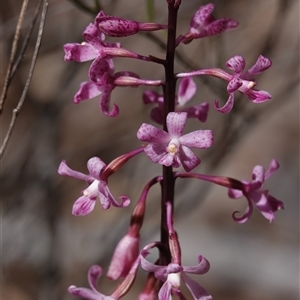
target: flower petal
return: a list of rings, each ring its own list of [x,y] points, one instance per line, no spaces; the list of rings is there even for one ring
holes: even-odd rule
[[[227,92],[230,94],[234,92],[240,88],[243,84],[242,80],[238,79],[240,78],[233,77],[233,79],[229,81],[229,82],[227,86]]]
[[[196,148],[201,149],[209,148],[213,143],[213,135],[211,130],[198,130],[191,132],[182,136],[179,138],[179,142],[183,145],[188,147],[192,147]]]
[[[96,83],[98,85],[102,85],[106,84],[107,79],[108,78],[103,75],[107,73],[111,75],[112,75],[113,71],[113,68],[111,68],[111,64],[107,60],[100,57],[97,57],[93,62],[90,67],[89,72],[89,78],[90,78],[92,82]]]
[[[268,193],[267,191],[261,192],[263,191],[256,191],[251,193],[251,199],[253,203],[256,207],[262,214],[263,216],[271,222],[275,219],[275,216],[274,211],[270,205],[268,201]]]
[[[105,210],[109,209],[112,204],[115,207],[125,207],[129,205],[130,203],[130,199],[126,196],[120,196],[121,203],[118,202],[112,194],[109,189],[106,182],[105,182],[101,180],[100,181],[98,185],[98,190],[99,194],[98,194],[101,205],[104,210]]]
[[[166,154],[159,159],[158,163],[167,166],[171,166],[176,168],[180,166],[181,164],[179,159],[177,155],[175,154],[166,153]]]
[[[161,287],[158,294],[158,299],[161,300],[172,300],[171,293],[172,285],[168,282],[170,281],[165,281],[163,285]]]
[[[65,160],[63,160],[59,166],[58,171],[59,174],[63,176],[68,176],[73,177],[78,179],[83,180],[89,183],[91,183],[94,179],[92,176],[84,174],[80,172],[76,171],[72,169],[66,164]]]
[[[243,91],[242,92],[254,103],[261,103],[266,101],[270,99],[271,99],[272,96],[266,91],[260,90],[251,89],[247,89]]]
[[[263,166],[258,165],[254,167],[252,173],[252,178],[253,182],[258,182],[262,185],[264,181],[265,175],[265,171]]]
[[[172,138],[175,137],[179,137],[182,135],[185,125],[187,118],[187,113],[185,112],[172,112],[168,113],[166,122],[168,131]]]
[[[268,202],[270,206],[272,211],[276,212],[277,211],[285,208],[285,206],[283,202],[277,199],[270,195],[268,195]]]
[[[202,275],[200,274],[204,274],[208,272],[210,268],[210,264],[208,260],[204,257],[200,255],[198,257],[198,264],[195,266],[187,266],[183,267],[183,271],[188,273]]]
[[[248,206],[246,210],[243,214],[243,215],[239,217],[235,216],[239,213],[239,211],[235,211],[232,215],[233,220],[237,223],[241,224],[246,222],[250,217],[252,215],[253,209],[253,205],[250,198],[249,200],[247,197],[248,205]]]
[[[260,55],[254,65],[245,72],[242,76],[243,79],[247,79],[254,75],[260,74],[261,73],[271,67],[272,63],[271,60],[261,55]]]
[[[77,44],[79,43],[68,43],[63,46],[65,53],[64,60],[67,61],[72,61],[83,62],[92,60],[96,58],[99,54],[99,52],[91,45],[87,43]]]
[[[213,299],[211,295],[208,294],[204,288],[200,286],[197,282],[193,280],[183,272],[182,274],[181,272],[181,276],[184,282],[192,295],[194,300],[209,300]]]
[[[218,102],[218,100],[215,100],[214,102],[214,106],[217,111],[221,113],[228,113],[232,110],[234,103],[234,94],[232,94],[234,93],[230,94],[228,99],[226,103],[225,103],[223,107],[220,108]]]
[[[76,296],[78,296],[85,299],[92,300],[108,300],[108,298],[101,294],[97,292],[92,291],[91,289],[85,288],[80,287],[80,288],[73,285],[72,285],[68,288],[68,292],[73,295]]]
[[[273,159],[271,161],[268,169],[265,173],[265,180],[267,180],[279,167],[279,162],[278,164],[277,160]]]
[[[91,99],[101,94],[103,90],[103,87],[99,86],[92,82],[82,82],[78,91],[75,95],[73,101],[76,105],[77,104],[82,101],[86,100]]]
[[[72,214],[75,216],[84,216],[92,212],[94,208],[96,201],[95,197],[94,199],[93,199],[87,196],[82,196],[78,198],[73,205]]]
[[[149,157],[151,161],[155,163],[159,162],[162,157],[167,154],[166,150],[166,146],[162,145],[163,144],[154,143],[150,143],[145,147],[144,151],[148,157]]]
[[[233,70],[235,75],[240,75],[243,71],[245,67],[246,63],[243,57],[238,55],[235,56],[231,58],[226,62],[226,66],[230,69]]]
[[[87,163],[87,167],[88,169],[90,174],[95,178],[99,179],[100,173],[106,166],[106,165],[100,158],[96,157],[93,157],[89,159]]]
[[[196,90],[197,88],[195,83],[191,77],[184,77],[180,83],[178,90],[178,100],[177,98],[178,105],[182,106],[188,102],[194,95],[196,92]]]
[[[117,105],[113,104],[112,108],[110,108],[110,97],[111,93],[115,86],[107,84],[106,85],[102,87],[102,93],[100,97],[100,99],[99,106],[104,115],[111,117],[116,117],[119,113],[119,109]]]
[[[151,110],[150,116],[152,119],[153,120],[159,124],[161,124],[162,125],[164,120],[163,115],[163,110],[158,107],[156,107]]]
[[[89,284],[93,290],[98,292],[97,283],[98,280],[103,273],[103,269],[98,265],[94,265],[90,267],[88,273],[88,280]]]
[[[205,36],[211,36],[216,35],[229,30],[236,28],[239,24],[237,21],[230,19],[224,18],[215,21],[211,23],[205,27],[205,32],[206,32]]]
[[[169,142],[171,138],[169,133],[166,132],[161,129],[157,128],[152,125],[145,123],[143,123],[139,129],[137,133],[137,137],[142,141],[146,142],[161,143],[165,143],[165,144]]]
[[[167,268],[167,266],[162,266],[154,264],[145,259],[146,256],[150,254],[151,253],[147,250],[143,250],[140,252],[141,256],[141,266],[144,270],[148,272],[152,272],[154,273],[158,271],[162,272],[161,271],[162,269],[166,270]]]
[[[144,104],[161,103],[159,102],[163,103],[163,97],[161,95],[154,91],[149,90],[145,90],[143,94],[143,100]]]
[[[186,108],[181,111],[183,111],[188,113],[188,118],[197,118],[199,121],[204,122],[206,121],[208,114],[209,107],[209,103],[205,102]]]
[[[201,160],[187,147],[182,145],[180,149],[179,154],[180,160],[182,165],[185,170],[185,171],[189,172],[190,171],[200,164]]]
[[[199,34],[200,32],[200,31],[204,25],[205,20],[209,17],[214,9],[214,4],[210,3],[209,4],[201,6],[200,7],[196,12],[193,17],[190,23],[190,32],[192,33]]]
[[[102,42],[103,37],[102,37],[101,33],[95,24],[90,23],[86,28],[83,33],[83,35],[87,42],[97,49],[99,51],[101,51],[104,46]]]
[[[117,198],[120,199],[120,202],[116,201],[114,197],[111,198],[111,202],[114,207],[118,207],[122,208],[127,207],[130,203],[130,198],[124,195],[122,195]]]

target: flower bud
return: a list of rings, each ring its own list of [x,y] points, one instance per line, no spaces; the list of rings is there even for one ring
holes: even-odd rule
[[[128,233],[127,233],[119,242],[116,248],[111,262],[107,273],[107,277],[111,279],[115,280],[121,277],[125,277],[129,272],[139,253],[139,236],[134,236]]]
[[[163,25],[155,23],[141,23],[134,21],[116,17],[110,16],[97,17],[95,22],[100,30],[105,34],[109,36],[116,37],[123,37],[135,34],[140,31],[153,31],[167,28],[167,25]]]

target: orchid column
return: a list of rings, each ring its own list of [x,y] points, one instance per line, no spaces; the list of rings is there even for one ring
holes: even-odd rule
[[[190,23],[190,27],[186,34],[176,35],[177,16],[181,0],[167,0],[168,12],[168,24],[142,23],[117,17],[108,16],[101,10],[93,22],[82,32],[86,42],[68,44],[64,46],[66,61],[93,61],[89,70],[89,80],[82,83],[74,98],[76,104],[99,95],[99,108],[106,117],[118,117],[119,109],[116,104],[110,105],[110,97],[115,88],[125,86],[134,87],[143,85],[149,87],[161,87],[162,94],[147,89],[142,96],[144,104],[156,105],[151,112],[151,117],[162,129],[146,122],[141,125],[136,134],[138,139],[144,143],[138,148],[119,156],[107,164],[97,157],[90,158],[87,163],[88,175],[72,170],[63,160],[58,170],[59,174],[86,181],[88,187],[82,191],[82,195],[74,202],[72,213],[76,216],[83,216],[92,213],[98,197],[104,211],[112,206],[125,209],[131,201],[126,195],[121,195],[118,202],[109,189],[109,177],[119,170],[127,161],[142,153],[149,157],[149,163],[162,164],[162,173],[149,180],[142,190],[140,197],[135,203],[127,233],[116,246],[107,274],[111,280],[123,279],[109,297],[104,295],[97,288],[97,279],[104,273],[100,266],[91,266],[88,276],[91,289],[69,286],[69,293],[91,300],[110,299],[119,299],[128,293],[135,280],[139,266],[149,274],[138,300],[168,300],[175,296],[180,299],[189,299],[181,292],[181,282],[185,283],[193,299],[210,300],[212,296],[185,273],[204,274],[209,271],[210,264],[206,258],[199,254],[196,266],[183,266],[181,259],[181,250],[180,243],[173,224],[174,196],[175,181],[179,178],[190,178],[207,181],[227,188],[229,197],[234,199],[245,197],[248,205],[245,212],[240,217],[238,212],[233,212],[233,220],[237,223],[247,222],[255,206],[267,220],[273,221],[277,210],[284,208],[284,204],[269,194],[268,190],[262,190],[263,183],[279,168],[278,162],[273,158],[267,171],[260,164],[254,167],[251,181],[190,172],[202,162],[190,148],[204,149],[213,146],[213,132],[209,129],[199,129],[189,133],[184,133],[185,126],[189,118],[195,118],[204,123],[208,117],[209,103],[202,102],[190,107],[185,106],[197,91],[192,76],[212,76],[228,82],[227,90],[229,97],[223,106],[219,107],[219,102],[215,99],[214,106],[219,113],[229,113],[234,105],[234,92],[244,93],[253,103],[260,103],[272,98],[268,92],[255,90],[256,83],[252,77],[268,69],[271,65],[271,61],[261,55],[253,66],[244,73],[245,61],[242,56],[236,55],[229,59],[225,65],[234,72],[231,74],[219,68],[212,68],[176,73],[174,69],[174,63],[176,47],[181,43],[187,44],[197,39],[219,34],[237,27],[239,22],[225,18],[216,20],[212,15],[214,4],[208,4],[200,7],[194,15]],[[141,31],[154,31],[167,30],[166,54],[165,58],[158,58],[151,55],[145,56],[122,47],[120,43],[109,43],[105,41],[106,36],[121,37],[136,34]],[[159,212],[160,220],[160,241],[152,241],[140,247],[140,234],[145,214],[148,191],[157,183],[161,184],[161,204]],[[113,59],[124,57],[164,66],[165,79],[141,79],[139,75],[127,70],[115,73]],[[146,258],[152,248],[158,248],[159,254],[156,263],[150,263]],[[182,166],[184,171],[173,171]],[[176,93],[176,82],[180,81]]]

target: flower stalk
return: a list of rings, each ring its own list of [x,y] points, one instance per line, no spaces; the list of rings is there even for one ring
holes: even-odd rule
[[[165,76],[165,86],[163,91],[164,97],[164,120],[163,129],[167,132],[167,124],[166,122],[168,113],[174,112],[175,108],[175,99],[176,79],[174,75],[174,63],[176,44],[176,38],[177,18],[179,6],[178,4],[177,6],[174,0],[168,2],[168,25],[167,46],[166,53]],[[174,203],[174,197],[175,181],[172,168],[173,167],[163,166],[163,180],[161,185],[162,187],[161,214],[161,228],[160,232],[161,236],[161,243],[167,245],[165,251],[160,252],[160,264],[168,264],[171,260],[171,256],[168,244],[168,233],[166,205],[167,202]]]

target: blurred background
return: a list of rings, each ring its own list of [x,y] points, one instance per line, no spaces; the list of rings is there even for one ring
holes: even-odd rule
[[[250,180],[254,165],[268,166],[271,159],[276,157],[281,166],[266,184],[272,195],[286,203],[286,210],[277,212],[275,220],[271,225],[256,209],[247,224],[239,225],[233,222],[231,215],[236,210],[243,211],[246,207],[246,199],[234,200],[228,198],[226,189],[194,180],[177,180],[175,226],[179,234],[184,265],[194,265],[200,253],[212,263],[208,274],[194,278],[216,299],[229,300],[299,300],[299,0],[266,0],[262,1],[216,0],[215,17],[229,17],[241,22],[237,29],[218,36],[194,41],[188,45],[179,45],[176,61],[176,72],[209,67],[224,68],[227,60],[238,53],[247,60],[247,68],[252,66],[261,53],[273,61],[273,67],[257,77],[258,88],[272,93],[272,100],[256,106],[243,95],[236,94],[235,110],[227,115],[219,114],[212,107],[215,98],[224,104],[227,99],[226,84],[215,79],[195,78],[198,90],[192,101],[193,105],[207,100],[211,106],[207,122],[203,124],[196,120],[189,121],[185,132],[201,128],[214,130],[215,144],[210,150],[197,152],[203,162],[194,171]],[[71,216],[72,205],[86,186],[84,182],[71,178],[62,177],[57,174],[58,165],[64,158],[73,169],[86,173],[86,161],[95,155],[108,163],[118,156],[141,145],[135,134],[142,122],[149,122],[150,107],[143,106],[141,98],[144,88],[115,88],[110,99],[120,107],[119,118],[106,118],[98,108],[98,98],[74,105],[72,100],[81,82],[87,80],[89,63],[63,62],[63,44],[83,41],[82,32],[93,19],[93,15],[79,8],[74,2],[65,0],[50,0],[40,51],[31,84],[1,164],[1,208],[2,300],[69,300],[77,298],[68,294],[67,287],[71,284],[88,287],[86,275],[89,267],[99,263],[106,271],[115,246],[127,230],[132,208],[146,183],[161,172],[161,166],[152,164],[144,154],[133,159],[110,179],[110,188],[115,197],[125,193],[132,199],[131,206],[125,209],[112,208],[103,212],[98,202],[94,211],[86,217]],[[13,109],[17,106],[27,78],[36,39],[40,14],[24,56],[10,84],[1,119],[1,145],[8,128]],[[14,35],[23,0],[1,2],[1,87],[3,87]],[[121,40],[123,47],[145,55],[164,57],[165,31],[151,34],[138,34]],[[100,3],[107,14],[142,21],[146,21],[147,11],[145,1],[130,0],[122,1],[104,0]],[[159,187],[155,186],[149,194],[145,221],[142,231],[141,247],[159,238]],[[164,74],[163,68],[156,64],[118,58],[114,60],[116,71],[126,70],[138,73],[141,78],[162,79]],[[208,1],[196,0],[183,0],[179,14],[178,34],[186,33],[195,10]],[[29,0],[21,32],[19,46],[24,41],[39,1]],[[156,0],[154,20],[165,24],[167,17],[166,1]],[[145,273],[141,271],[130,295],[124,299],[134,299],[143,287]],[[99,288],[105,294],[111,294],[117,283],[101,278]],[[94,2],[86,0],[91,8]]]

